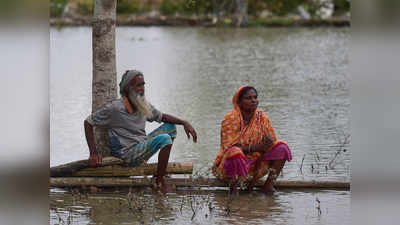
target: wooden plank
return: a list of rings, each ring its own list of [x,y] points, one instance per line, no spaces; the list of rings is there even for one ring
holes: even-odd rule
[[[61,178],[50,178],[50,187],[73,187],[86,186],[109,187],[143,187],[152,185],[151,178],[129,178],[107,177],[63,177]],[[350,188],[350,182],[324,181],[288,181],[278,180],[275,185],[276,187],[289,188],[310,188],[327,189],[331,188],[337,189],[337,188],[349,190]],[[195,179],[187,178],[168,178],[167,182],[176,186],[177,187],[227,187],[227,184],[215,178],[199,178]],[[263,182],[261,180],[254,186],[258,187],[262,186]]]
[[[137,167],[124,167],[117,165],[104,167],[94,168],[88,168],[84,169],[72,174],[71,176],[76,177],[123,177],[136,176],[151,175],[156,174],[157,170],[157,163],[153,163],[149,164],[145,164]],[[192,174],[193,170],[193,163],[189,162],[184,162],[176,163],[172,162],[167,164],[168,165],[166,170],[168,174]]]

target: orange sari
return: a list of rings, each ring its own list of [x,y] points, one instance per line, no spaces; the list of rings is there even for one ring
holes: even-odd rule
[[[244,125],[244,121],[238,103],[240,93],[246,86],[244,86],[237,90],[232,100],[234,106],[233,109],[226,114],[221,124],[221,133],[220,131],[221,139],[220,150],[213,164],[213,172],[216,177],[223,180],[228,181],[231,179],[226,173],[224,166],[225,160],[240,157],[245,157],[250,164],[249,166],[248,175],[244,179],[250,181],[255,175],[257,180],[258,179],[264,176],[269,172],[268,168],[269,166],[267,161],[261,160],[263,156],[260,152],[255,152],[244,154],[241,148],[233,145],[237,144],[244,146],[260,144],[264,135],[270,134],[273,139],[273,144],[270,149],[274,148],[277,144],[284,143],[283,141],[277,141],[276,135],[272,126],[265,112],[260,109],[256,109],[251,120],[247,126]],[[258,167],[256,162],[257,162],[259,161]]]

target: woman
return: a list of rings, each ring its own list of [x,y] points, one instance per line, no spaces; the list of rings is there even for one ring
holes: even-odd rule
[[[221,125],[221,139],[220,150],[214,162],[213,168],[213,172],[216,177],[230,183],[231,191],[236,191],[236,186],[239,181],[244,181],[248,182],[248,188],[250,192],[257,180],[269,173],[268,177],[261,190],[266,193],[271,193],[275,191],[273,184],[283,167],[286,161],[291,161],[292,157],[291,152],[287,145],[284,141],[277,141],[276,135],[265,112],[258,108],[257,90],[253,87],[247,85],[240,88],[233,97],[232,101],[234,106],[232,110],[227,113],[224,118]]]

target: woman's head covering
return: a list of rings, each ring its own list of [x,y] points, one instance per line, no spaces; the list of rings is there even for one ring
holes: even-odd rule
[[[234,111],[235,110],[240,110],[239,105],[239,98],[242,93],[245,89],[249,89],[248,90],[252,89],[257,90],[252,86],[248,85],[244,85],[238,89],[235,93],[235,95],[233,95],[232,102]]]
[[[249,85],[245,85],[241,87],[240,87],[235,93],[232,99],[232,102],[234,106],[235,111],[236,110],[240,110],[239,106],[238,102],[239,104],[239,97],[241,93],[245,88],[251,87],[253,87]]]
[[[140,71],[136,70],[127,70],[123,75],[121,80],[119,84],[120,90],[121,97],[122,95],[123,97],[126,86],[131,82],[132,78],[133,79],[138,75],[144,76],[142,75],[144,74]]]

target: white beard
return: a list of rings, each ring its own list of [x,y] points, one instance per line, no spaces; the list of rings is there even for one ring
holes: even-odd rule
[[[144,95],[140,95],[135,91],[132,89],[130,90],[129,91],[129,95],[128,97],[131,102],[138,111],[143,114],[146,118],[150,118],[153,116],[152,111],[151,105],[150,104],[146,99]]]

